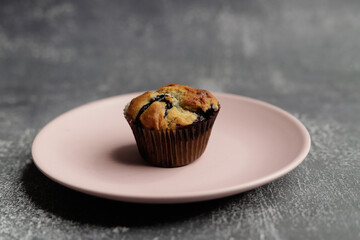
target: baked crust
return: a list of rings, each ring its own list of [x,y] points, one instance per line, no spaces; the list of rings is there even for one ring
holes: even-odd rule
[[[215,112],[219,110],[219,104],[217,99],[209,92],[205,90],[193,88],[185,85],[175,84],[170,84],[160,88],[155,92],[146,92],[131,100],[124,113],[129,122],[141,125],[146,128],[158,130],[167,129],[175,129],[179,127],[190,125],[196,122],[207,119]]]

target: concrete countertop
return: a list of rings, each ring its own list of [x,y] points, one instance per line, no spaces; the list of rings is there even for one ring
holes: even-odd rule
[[[307,0],[301,1],[134,1],[4,1],[0,3],[0,239],[360,239],[360,232],[360,2],[354,1]],[[66,188],[48,179],[34,165],[31,155],[31,144],[38,131],[49,121],[64,112],[87,102],[125,93],[154,89],[169,83],[180,83],[214,91],[231,93],[259,99],[283,108],[301,120],[311,134],[312,148],[304,162],[292,172],[276,181],[250,191],[227,198],[198,203],[174,205],[144,205],[112,201],[89,196]]]

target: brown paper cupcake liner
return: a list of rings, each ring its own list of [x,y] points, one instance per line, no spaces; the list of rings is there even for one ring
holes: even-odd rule
[[[191,163],[200,157],[205,150],[210,136],[213,125],[219,111],[215,111],[209,119],[197,122],[191,125],[176,129],[154,130],[147,129],[130,122],[129,123],[135,137],[138,149],[142,157],[148,162],[153,165],[163,167],[180,167]]]

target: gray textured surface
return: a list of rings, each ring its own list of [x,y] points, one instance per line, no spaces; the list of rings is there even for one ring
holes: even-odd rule
[[[360,239],[360,37],[360,2],[315,0],[295,1],[141,1],[40,1],[1,1],[0,6],[0,239],[240,239]],[[129,204],[100,199],[72,191],[49,180],[38,171],[32,162],[30,148],[36,134],[48,121],[67,110],[93,100],[124,93],[156,88],[171,82],[181,83],[216,91],[230,92],[264,100],[283,108],[298,117],[307,127],[312,137],[312,149],[305,161],[291,173],[276,181],[251,191],[231,197],[202,203],[166,206]]]

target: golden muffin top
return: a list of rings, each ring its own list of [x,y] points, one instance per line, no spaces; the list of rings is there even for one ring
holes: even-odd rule
[[[141,125],[146,128],[158,130],[169,129],[175,129],[179,127],[190,125],[196,122],[208,119],[215,112],[219,110],[219,102],[211,93],[205,90],[193,88],[185,85],[175,84],[169,84],[171,85],[164,86],[153,92],[148,91],[133,99],[131,101],[124,111],[125,116],[129,122]]]

